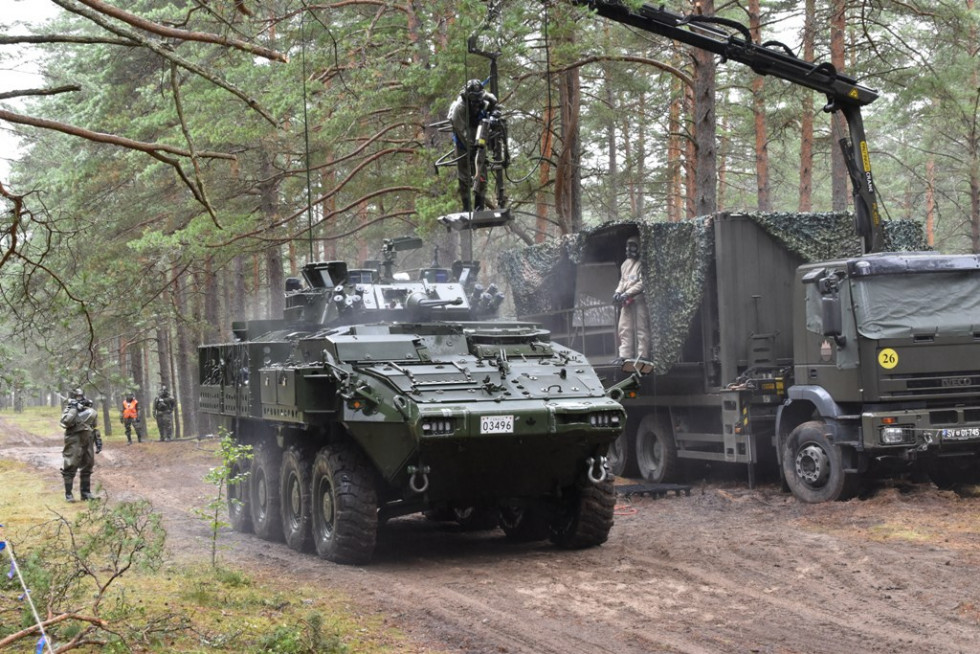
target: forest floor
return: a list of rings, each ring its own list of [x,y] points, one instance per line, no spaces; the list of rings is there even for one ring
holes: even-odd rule
[[[413,652],[467,654],[615,654],[759,652],[766,653],[966,653],[980,650],[980,498],[961,496],[927,484],[883,483],[857,500],[805,506],[772,484],[749,489],[742,481],[709,481],[696,484],[689,495],[620,498],[615,523],[606,545],[582,551],[561,551],[546,543],[514,545],[499,531],[465,532],[454,526],[412,517],[391,521],[382,530],[375,562],[365,567],[340,566],[226,529],[220,537],[222,563],[286,588],[302,582],[344,591],[361,612],[378,615],[407,635]],[[111,441],[98,457],[94,481],[111,500],[149,499],[164,518],[171,557],[206,561],[209,555],[208,526],[193,514],[216,490],[202,480],[212,464],[216,442],[187,440],[133,445]],[[20,431],[0,418],[0,458],[26,461],[50,479],[49,505],[60,500],[60,436],[41,437]]]

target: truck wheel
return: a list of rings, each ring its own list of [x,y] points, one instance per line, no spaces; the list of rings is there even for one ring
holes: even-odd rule
[[[615,492],[612,482],[608,480],[597,484],[586,482],[578,486],[568,499],[563,509],[559,511],[551,527],[550,540],[559,547],[566,549],[579,549],[597,546],[605,542],[613,524],[615,503]]]
[[[830,441],[826,433],[826,425],[821,421],[810,421],[800,425],[793,430],[783,444],[782,461],[784,477],[794,495],[803,502],[816,503],[848,499],[855,494],[859,480],[856,475],[845,473],[841,448]]]
[[[265,540],[274,541],[282,541],[280,483],[280,458],[278,448],[267,443],[258,447],[253,457],[249,480],[251,517],[254,533]]]
[[[500,526],[510,542],[523,543],[544,540],[549,537],[549,528],[547,512],[542,507],[511,504],[500,508]]]
[[[249,499],[250,492],[248,476],[235,483],[228,482],[227,493],[229,518],[231,527],[236,531],[243,533],[249,533],[253,531]],[[233,480],[240,475],[249,471],[249,461],[233,461],[230,466],[229,480]]]
[[[334,444],[320,449],[313,462],[311,507],[313,542],[320,557],[337,563],[350,564],[367,563],[372,558],[376,544],[378,528],[378,502],[371,468],[365,458],[352,446],[345,444]]]
[[[281,470],[282,528],[286,543],[292,549],[299,552],[310,552],[313,548],[311,525],[311,466],[303,451],[295,447],[290,447],[283,455]]]
[[[607,462],[610,472],[617,477],[632,477],[638,474],[634,444],[635,436],[630,430],[625,430],[609,447],[607,454]]]
[[[637,466],[642,477],[648,481],[656,483],[662,483],[674,481],[678,478],[679,467],[675,440],[666,420],[654,413],[648,413],[642,419],[637,428],[635,446]]]

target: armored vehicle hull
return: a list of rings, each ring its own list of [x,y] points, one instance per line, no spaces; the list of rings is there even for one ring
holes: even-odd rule
[[[308,266],[304,273],[309,287],[290,294],[284,320],[235,323],[236,342],[200,348],[200,410],[216,417],[238,442],[254,446],[246,480],[231,490],[229,506],[233,527],[302,550],[315,549],[320,556],[341,563],[367,563],[374,552],[379,524],[390,518],[417,512],[477,527],[501,526],[512,539],[548,539],[565,548],[589,547],[604,542],[612,525],[614,494],[604,466],[607,447],[621,434],[626,415],[621,405],[609,396],[583,355],[550,341],[549,333],[530,323],[481,320],[493,303],[485,290],[452,281],[364,282],[336,262]]]

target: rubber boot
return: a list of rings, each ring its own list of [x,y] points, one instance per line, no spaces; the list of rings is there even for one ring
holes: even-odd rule
[[[65,498],[67,502],[74,502],[75,500],[73,493],[73,478],[68,478],[64,478],[65,494]]]
[[[80,488],[81,498],[83,501],[92,500],[96,498],[91,494],[90,489],[90,477],[82,476],[80,479]]]

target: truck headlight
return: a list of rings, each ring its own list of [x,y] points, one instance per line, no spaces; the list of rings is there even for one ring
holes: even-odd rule
[[[888,445],[900,444],[906,442],[911,442],[911,430],[903,427],[885,427],[880,430],[880,438],[882,443]]]

